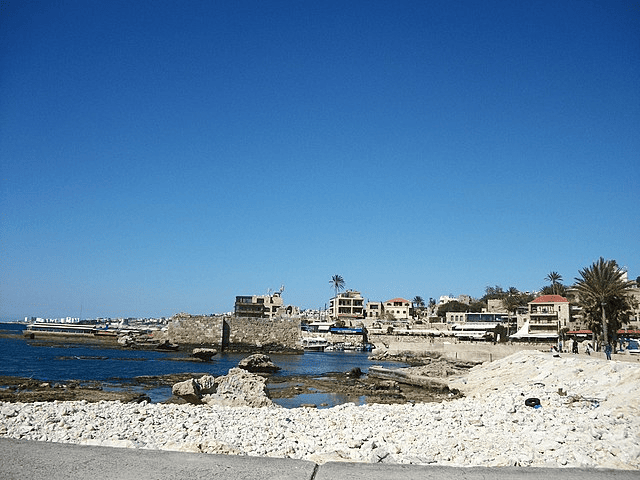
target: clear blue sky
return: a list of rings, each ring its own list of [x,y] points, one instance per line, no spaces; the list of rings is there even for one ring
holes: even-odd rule
[[[182,311],[195,314],[231,311],[236,295],[261,294],[285,284],[284,301],[305,308],[323,307],[333,293],[328,280],[337,273],[369,300],[467,294],[480,298],[489,284],[528,290],[541,289],[549,271],[558,271],[568,283],[601,256],[628,267],[630,279],[640,275],[640,4],[637,0],[509,2],[505,1],[208,1],[8,1],[0,3],[0,317],[83,316],[168,316]]]

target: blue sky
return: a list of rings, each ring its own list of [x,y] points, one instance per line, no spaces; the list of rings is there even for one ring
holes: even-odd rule
[[[640,4],[636,1],[449,2],[445,1],[254,1],[213,2],[179,1],[81,1],[1,2],[0,23],[0,317],[48,316],[163,316],[231,311],[236,295],[261,294],[285,284],[284,301],[305,308],[322,308],[333,293],[328,282],[335,273],[370,300],[467,294],[480,298],[488,284],[530,290],[541,288],[549,271],[559,271],[567,284],[601,256],[628,267],[630,279],[640,275],[638,188],[640,165]]]

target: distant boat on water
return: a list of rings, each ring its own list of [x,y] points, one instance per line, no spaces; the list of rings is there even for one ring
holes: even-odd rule
[[[128,333],[131,334],[139,334],[148,333],[147,330],[133,329],[117,329],[119,330],[100,328],[95,325],[55,323],[37,323],[26,324],[26,330],[23,330],[23,335],[34,339],[37,333],[38,336],[45,335],[85,336],[92,337],[111,337],[115,339],[120,335]]]
[[[317,351],[324,352],[325,348],[329,346],[329,342],[325,339],[321,337],[305,337],[301,340],[304,351]]]

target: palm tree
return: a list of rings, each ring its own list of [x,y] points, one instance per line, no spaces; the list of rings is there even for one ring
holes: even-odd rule
[[[509,328],[511,321],[512,313],[514,317],[515,316],[517,309],[522,306],[525,298],[519,292],[516,294],[511,294],[502,300],[503,305],[509,314],[507,330],[507,336],[510,333]]]
[[[633,282],[625,279],[625,272],[619,268],[615,260],[604,260],[601,256],[600,259],[589,267],[579,271],[580,277],[575,278],[576,282],[575,287],[579,297],[578,305],[582,307],[585,315],[589,320],[592,331],[598,330],[598,314],[601,314],[602,335],[604,344],[609,343],[608,332],[608,323],[615,327],[628,321],[628,314],[635,302],[631,294],[633,287]]]
[[[335,292],[335,297],[337,297],[338,291],[340,291],[344,290],[345,286],[345,282],[342,276],[338,275],[334,275],[330,280],[331,288],[334,288]]]
[[[557,286],[563,279],[561,275],[557,272],[555,271],[551,271],[545,278],[545,280],[549,281],[551,284],[552,290],[554,294],[558,294],[557,291]]]
[[[425,306],[425,302],[423,298],[420,296],[415,296],[413,300],[412,301],[414,305],[415,310],[418,311]]]

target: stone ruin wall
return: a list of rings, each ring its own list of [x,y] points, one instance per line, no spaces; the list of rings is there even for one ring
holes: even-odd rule
[[[185,314],[178,314],[171,318],[164,337],[173,343],[182,344],[200,345],[221,350],[255,349],[259,350],[265,347],[271,350],[300,350],[300,319],[292,318],[269,319],[226,316],[197,316]]]
[[[172,343],[201,345],[219,349],[222,344],[223,334],[223,326],[225,317],[221,316],[194,316],[186,314],[179,314],[172,317],[167,327],[166,338]]]
[[[238,347],[251,346],[259,348],[267,347],[271,349],[296,350],[301,350],[300,339],[300,325],[301,323],[299,318],[286,317],[270,320],[272,319],[239,317],[227,317],[225,320],[228,326],[228,333],[226,342],[230,348]]]

